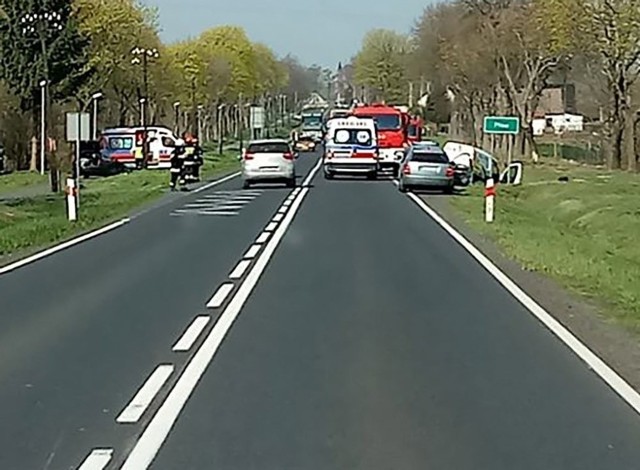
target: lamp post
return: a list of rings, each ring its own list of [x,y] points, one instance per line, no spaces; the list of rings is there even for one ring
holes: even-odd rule
[[[103,92],[98,92],[93,94],[91,98],[92,100],[93,107],[92,130],[92,140],[95,141],[97,140],[98,132],[98,102],[103,96]]]
[[[40,174],[43,175],[45,174],[45,170],[46,150],[47,144],[46,140],[47,136],[47,121],[46,117],[47,107],[47,87],[48,83],[46,80],[42,80],[39,84],[41,92],[41,117],[40,129],[41,133],[40,138]]]
[[[140,101],[142,106],[141,113],[143,132],[143,168],[146,168],[148,160],[149,154],[147,130],[147,117],[149,88],[148,85],[148,65],[150,60],[158,59],[159,55],[159,51],[155,48],[147,49],[148,48],[135,47],[131,52],[133,56],[132,64],[142,64],[144,95]]]
[[[45,171],[47,139],[47,115],[48,107],[47,102],[49,81],[48,58],[47,40],[50,32],[62,31],[63,27],[62,23],[63,19],[61,14],[57,12],[42,11],[37,13],[27,13],[20,17],[19,22],[22,34],[28,38],[32,38],[38,41],[43,65],[43,73],[44,79],[39,82],[41,94],[41,127],[40,172],[43,176]],[[57,179],[52,175],[52,185],[57,191]]]
[[[177,101],[173,103],[174,113],[174,131],[177,137],[180,133],[180,126],[179,122],[180,116],[180,108],[181,102]]]

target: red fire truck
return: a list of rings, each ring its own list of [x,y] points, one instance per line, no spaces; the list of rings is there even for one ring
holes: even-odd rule
[[[391,168],[397,172],[404,155],[405,149],[409,146],[408,129],[410,122],[410,117],[408,113],[401,109],[383,104],[376,103],[362,106],[356,106],[352,111],[352,115],[361,118],[371,118],[376,122],[380,169],[386,169]]]

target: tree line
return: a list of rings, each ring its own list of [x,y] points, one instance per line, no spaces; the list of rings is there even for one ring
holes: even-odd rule
[[[430,119],[450,122],[452,134],[483,146],[491,145],[481,131],[485,115],[511,115],[520,117],[523,129],[515,145],[524,156],[535,157],[537,148],[533,133],[532,122],[544,90],[551,85],[575,84],[581,109],[601,124],[597,129],[609,167],[638,171],[637,147],[640,106],[638,79],[640,72],[640,9],[636,0],[455,0],[426,7],[409,35],[378,29],[367,34],[359,51],[353,59],[354,83],[358,96],[404,103],[422,94],[430,95],[426,114]]]
[[[235,26],[215,27],[192,39],[166,45],[160,39],[157,11],[135,0],[0,0],[0,140],[14,169],[37,168],[33,147],[40,133],[41,83],[46,80],[47,135],[58,142],[58,157],[53,149],[48,157],[50,165],[56,166],[64,157],[65,112],[90,111],[93,99],[99,93],[99,127],[118,125],[138,125],[145,110],[147,122],[172,126],[177,119],[183,128],[193,130],[196,113],[203,120],[207,136],[214,137],[210,128],[219,129],[214,122],[243,111],[247,104],[280,100],[290,106],[323,86],[323,70],[319,67],[307,67],[291,56],[280,58],[266,45],[250,41],[243,29]]]

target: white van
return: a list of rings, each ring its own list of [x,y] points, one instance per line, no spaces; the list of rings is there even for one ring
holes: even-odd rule
[[[337,174],[365,174],[370,179],[376,179],[379,171],[379,155],[375,122],[372,118],[349,117],[333,119],[328,123],[325,147],[325,152],[323,156],[323,171],[325,179],[331,179]]]

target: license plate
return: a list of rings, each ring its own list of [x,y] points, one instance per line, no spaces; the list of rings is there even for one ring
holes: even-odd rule
[[[439,172],[439,169],[437,168],[425,166],[422,166],[418,168],[421,173],[425,173],[434,174]]]
[[[278,167],[263,167],[262,166],[261,171],[266,172],[278,171]]]

